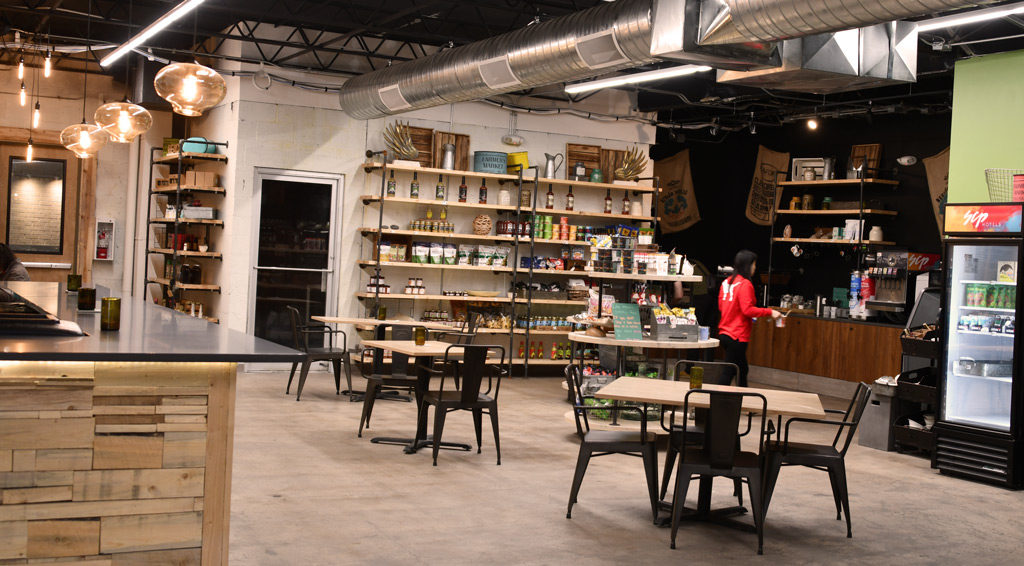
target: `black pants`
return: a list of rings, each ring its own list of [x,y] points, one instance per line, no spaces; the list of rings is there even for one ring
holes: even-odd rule
[[[749,367],[746,355],[748,342],[740,342],[725,334],[720,334],[719,339],[725,350],[725,361],[737,365],[739,369],[739,375],[737,381],[737,385],[741,387],[747,387],[747,379],[749,371]]]

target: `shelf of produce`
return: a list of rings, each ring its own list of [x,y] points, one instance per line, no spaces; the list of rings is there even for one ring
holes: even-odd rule
[[[1014,286],[1017,284],[1013,282],[997,281],[971,280],[961,280],[960,283],[963,284],[978,284],[993,285]]]
[[[181,185],[180,192],[200,193],[225,194],[225,190],[223,187],[213,186],[185,185]],[[178,188],[175,184],[170,186],[158,187],[153,189],[152,192],[156,194],[173,194],[178,192]]]
[[[417,205],[438,206],[452,208],[464,208],[508,212],[516,211],[516,207],[512,206],[492,204],[484,204],[443,200],[423,199],[419,199],[404,197],[384,197],[383,201],[387,203]],[[371,195],[364,195],[361,197],[364,204],[368,204],[382,201],[381,196]]]
[[[778,183],[779,186],[797,186],[802,187],[825,186],[859,186],[862,180],[858,179],[831,179],[827,180],[823,180],[805,181],[801,180],[793,181],[783,181]],[[900,182],[893,180],[869,178],[862,181],[866,184],[872,184],[896,186]]]
[[[174,289],[205,291],[220,291],[220,286],[207,284],[187,284],[175,282]],[[149,278],[150,282],[168,286],[171,284],[170,280],[166,278]]]
[[[380,262],[381,267],[396,267],[426,269],[440,269],[507,273],[511,273],[512,269],[508,267],[500,266],[480,266],[464,265],[442,264],[430,264],[406,262]],[[361,260],[359,263],[361,267],[370,268],[377,266],[375,261]]]
[[[178,162],[180,160],[184,162],[207,161],[214,161],[227,162],[227,156],[220,154],[192,152],[184,152],[182,153],[170,154],[154,159],[153,163],[170,164]]]
[[[496,180],[514,181],[518,180],[518,175],[491,173],[483,173],[470,171],[466,171],[404,165],[388,164],[389,165],[371,164],[364,164],[364,170],[369,171],[383,169],[387,171],[410,172],[422,173],[430,175],[464,176],[468,178],[497,179]]]
[[[177,250],[177,251],[167,248],[149,248],[149,252],[151,253],[167,255],[176,255],[184,257],[210,258],[213,259],[222,259],[222,252],[206,252],[186,250]]]
[[[961,309],[975,311],[984,311],[1006,313],[1014,314],[1017,310],[1013,308],[1004,308],[988,307],[978,306],[960,305],[959,308]]]
[[[505,241],[510,242],[514,241],[513,236],[505,235],[482,235],[463,233],[429,232],[416,230],[392,229],[385,229],[380,232],[384,235],[409,236],[421,238],[436,238],[456,240],[475,241]],[[377,228],[365,227],[359,230],[365,236],[378,234]]]
[[[813,210],[802,210],[778,209],[775,214],[784,215],[820,215],[843,216],[855,216],[859,214],[870,215],[877,215],[896,216],[898,212],[884,209],[845,209]]]
[[[684,283],[698,283],[702,281],[702,276],[695,275],[691,276],[679,275],[663,275],[647,274],[625,273],[610,273],[587,271],[588,276],[597,279],[615,279],[624,280],[647,281],[681,282]]]
[[[455,296],[431,294],[429,295],[413,295],[401,293],[390,293],[378,295],[381,299],[396,300],[429,301],[439,300],[444,301],[460,301],[488,303],[508,303],[512,300],[507,297],[485,297],[463,296]],[[354,295],[358,298],[365,299],[371,299],[376,296],[372,293],[361,292]]]
[[[895,242],[887,241],[880,241],[862,240],[858,241],[846,240],[818,239],[814,238],[788,238],[774,237],[771,241],[781,243],[797,243],[820,244],[843,245],[861,245],[890,246],[895,245]]]
[[[567,305],[584,306],[588,304],[586,300],[551,299],[533,299],[530,301],[524,298],[518,298],[514,301],[518,304],[526,304],[532,302],[532,304],[555,305]]]
[[[181,218],[176,221],[181,224],[192,224],[207,225],[223,227],[224,223],[222,220],[210,219]],[[158,218],[149,219],[151,223],[172,224],[176,223],[175,219]]]

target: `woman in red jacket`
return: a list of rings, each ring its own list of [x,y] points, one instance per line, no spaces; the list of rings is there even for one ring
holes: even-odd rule
[[[771,309],[757,307],[754,287],[750,280],[756,270],[757,254],[748,250],[742,250],[735,255],[733,275],[721,283],[719,298],[719,308],[721,315],[719,326],[719,340],[725,349],[726,361],[735,364],[739,367],[738,386],[746,387],[749,368],[746,357],[746,353],[750,338],[753,318],[767,316],[777,318],[781,316],[781,312]]]

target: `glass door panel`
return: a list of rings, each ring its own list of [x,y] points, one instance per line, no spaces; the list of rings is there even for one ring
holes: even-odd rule
[[[950,262],[947,279],[949,298],[949,324],[946,330],[948,351],[945,386],[943,390],[943,420],[1004,431],[1010,428],[1012,382],[1014,377],[1014,357],[1018,246],[1007,244],[980,245],[950,244],[948,257]]]

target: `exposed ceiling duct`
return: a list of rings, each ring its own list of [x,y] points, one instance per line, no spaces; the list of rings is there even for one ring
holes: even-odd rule
[[[708,23],[703,26],[699,43],[703,45],[735,44],[751,41],[774,41],[868,26],[877,24],[991,3],[996,0],[767,0],[702,0],[702,20]]]

